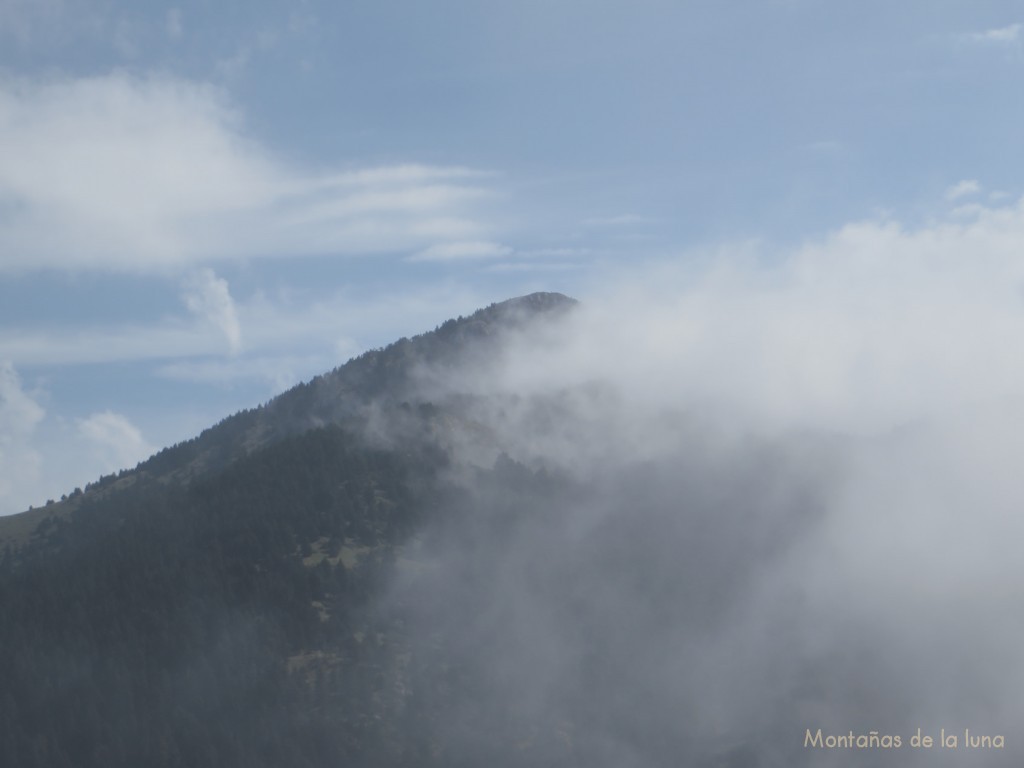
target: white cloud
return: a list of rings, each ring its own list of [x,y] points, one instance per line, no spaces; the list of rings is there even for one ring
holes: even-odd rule
[[[138,429],[124,416],[108,411],[77,420],[74,429],[57,416],[48,415],[35,396],[25,390],[12,364],[4,363],[0,365],[0,515],[20,512],[33,505],[42,505],[47,498],[55,499],[103,473],[131,466],[153,453],[154,447],[145,441]]]
[[[512,248],[488,241],[458,241],[433,245],[409,257],[408,261],[415,262],[449,262],[469,260],[482,260],[498,258],[512,254]]]
[[[485,267],[486,271],[494,273],[547,273],[563,272],[582,269],[589,266],[588,258],[595,254],[590,248],[553,247],[523,250],[517,250],[509,254],[513,259],[492,263]]]
[[[383,185],[403,185],[440,180],[475,178],[486,178],[492,174],[460,166],[435,167],[418,164],[403,164],[397,165],[356,170],[322,177],[316,183],[321,187],[341,187],[354,188]]]
[[[482,419],[515,459],[593,472],[632,463],[693,469],[761,443],[773,446],[771,461],[760,465],[774,490],[780,480],[808,470],[822,488],[792,527],[769,525],[785,541],[761,585],[739,609],[760,616],[787,614],[778,627],[804,612],[815,650],[802,658],[839,659],[851,626],[866,627],[868,656],[884,647],[895,689],[913,692],[892,706],[912,722],[958,711],[964,722],[990,711],[1006,711],[1007,722],[1020,720],[1019,683],[1024,671],[1017,650],[1024,632],[1013,587],[1021,581],[1020,548],[1024,480],[1017,465],[1024,445],[1024,358],[1018,352],[1024,332],[1024,209],[1024,200],[1010,207],[981,209],[968,220],[949,218],[913,228],[888,220],[859,221],[786,251],[727,247],[700,260],[692,253],[655,269],[624,266],[559,327],[524,334],[498,370],[442,371],[457,389],[480,393]],[[959,683],[931,675],[932,661],[955,657],[986,674],[974,698],[964,699]],[[716,499],[711,529],[732,540],[717,496],[738,473],[730,470],[707,479]],[[736,706],[719,719],[729,729],[750,699],[753,675],[741,674],[735,687]],[[751,658],[761,670],[773,669],[765,634],[744,653],[725,652],[722,658]],[[553,392],[561,419],[549,431],[532,402]],[[671,494],[666,509],[692,531],[693,512]],[[923,660],[920,651],[936,637],[946,637],[938,656]],[[949,636],[953,616],[971,615],[965,634]],[[837,702],[838,722],[848,722],[860,704]],[[630,498],[615,513],[642,507]],[[801,715],[821,705],[812,694]],[[763,704],[750,706],[759,725]],[[890,698],[876,695],[873,704],[892,704]],[[772,697],[780,679],[769,673]]]
[[[1014,23],[1007,26],[988,30],[972,34],[971,38],[974,42],[997,44],[1012,44],[1018,41],[1020,32],[1022,27],[1021,23]]]
[[[235,305],[226,280],[217,277],[212,270],[207,268],[199,270],[186,280],[183,299],[189,311],[216,327],[226,338],[231,354],[237,354],[241,348],[241,329]]]
[[[642,401],[664,404],[666,397],[699,408],[717,406],[747,423],[868,432],[896,427],[903,422],[1024,393],[1024,358],[1013,353],[1013,340],[1024,338],[1024,201],[1004,208],[979,208],[967,219],[954,217],[912,230],[890,221],[856,222],[790,253],[766,253],[765,247],[681,258],[659,269],[626,268],[598,279],[609,287],[584,304],[584,312],[596,316],[573,352],[559,351],[566,359],[502,372],[510,388],[528,393],[530,374],[546,379],[557,369],[584,381],[602,378],[608,358],[618,361],[613,374]]]
[[[0,267],[75,266],[147,267],[185,262],[196,244],[189,239],[182,224],[213,214],[223,215],[267,202],[276,175],[270,163],[248,147],[229,127],[235,119],[212,88],[170,79],[137,80],[117,74],[111,77],[44,83],[7,81],[0,92],[0,137],[8,150],[0,158],[0,193],[10,206],[2,242],[6,254]]]
[[[979,194],[982,189],[980,183],[975,180],[962,180],[945,191],[945,199],[949,201],[954,201],[963,197]]]
[[[125,416],[108,410],[93,414],[88,417],[77,421],[78,432],[94,449],[99,451],[107,471],[131,467],[154,453],[156,449],[146,441],[137,427]]]
[[[481,197],[483,193],[478,189],[449,185],[427,184],[416,186],[403,185],[391,188],[361,189],[354,192],[346,192],[321,202],[313,202],[307,207],[297,212],[288,219],[290,225],[307,225],[312,223],[350,218],[418,212],[427,214],[448,209],[466,201]]]
[[[256,256],[281,257],[293,254],[365,253],[422,249],[441,239],[476,239],[487,233],[474,208],[487,192],[467,179],[480,176],[466,169],[402,164],[345,173],[310,173],[287,165],[245,136],[241,118],[221,91],[205,84],[165,76],[144,78],[115,74],[88,79],[0,79],[0,217],[0,271],[51,268],[169,271],[215,259]]]
[[[986,207],[978,203],[967,203],[955,207],[951,210],[950,215],[955,218],[970,218],[983,215],[987,211]]]

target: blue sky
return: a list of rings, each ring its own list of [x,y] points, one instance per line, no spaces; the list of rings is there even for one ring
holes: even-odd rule
[[[137,460],[358,354],[498,300],[535,290],[555,290],[596,301],[620,281],[671,267],[699,269],[717,254],[755,249],[764,263],[812,248],[847,247],[850,232],[906,233],[884,241],[898,254],[907,242],[991,243],[1002,254],[1024,245],[1020,135],[1024,119],[1024,14],[1018,2],[836,2],[789,0],[732,3],[583,0],[501,3],[458,1],[126,3],[109,0],[0,0],[0,514],[17,512]]]

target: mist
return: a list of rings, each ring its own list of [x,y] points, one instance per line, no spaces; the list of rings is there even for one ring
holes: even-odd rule
[[[416,397],[441,406],[451,464],[448,489],[429,528],[406,543],[406,566],[380,610],[397,612],[410,626],[413,658],[430,658],[450,676],[427,687],[461,692],[437,697],[437,723],[452,764],[721,765],[1008,765],[1023,753],[1013,726],[1021,720],[1024,561],[1018,555],[1024,480],[1014,461],[1024,448],[1024,363],[1013,347],[1024,334],[1020,268],[991,215],[965,224],[944,223],[909,231],[887,222],[858,224],[783,254],[749,246],[720,249],[682,268],[658,265],[615,276],[570,311],[504,333],[496,356],[470,356],[463,364],[421,367]],[[900,736],[899,748],[807,747],[806,733],[824,735]],[[965,732],[1004,738],[1003,749],[969,748]],[[934,739],[932,748],[911,745],[917,729]],[[958,737],[957,749],[939,744],[942,730]],[[515,750],[495,753],[496,743],[515,743]]]

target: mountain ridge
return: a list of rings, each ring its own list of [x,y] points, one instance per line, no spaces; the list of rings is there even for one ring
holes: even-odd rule
[[[296,432],[359,418],[360,412],[373,398],[398,398],[414,366],[425,362],[454,363],[454,358],[471,352],[494,336],[545,319],[554,319],[578,306],[579,301],[558,292],[536,292],[490,304],[466,316],[449,319],[430,330],[409,338],[404,337],[380,348],[368,350],[331,370],[295,385],[260,405],[233,413],[194,437],[166,447],[136,465],[102,477],[64,495],[61,500],[0,518],[0,548],[25,542],[41,523],[74,512],[84,495],[109,493],[132,483],[140,473],[160,478],[175,474],[185,482],[227,465],[240,450],[246,453]]]
[[[359,406],[386,398],[380,407],[400,420],[433,425],[438,416],[428,403],[400,399],[410,394],[405,375],[417,364],[454,364],[475,347],[488,350],[502,333],[571,309],[577,302],[556,294],[535,294],[488,307],[429,332],[362,355],[252,410],[236,414],[182,445],[174,446],[47,509],[13,518],[13,524],[34,525],[30,535],[0,541],[0,674],[0,764],[37,767],[221,766],[325,768],[335,764],[448,766],[463,760],[462,736],[448,730],[449,713],[460,705],[466,683],[448,672],[460,666],[456,642],[426,640],[408,629],[428,597],[413,578],[446,573],[434,551],[466,536],[490,540],[492,523],[476,514],[484,492],[511,522],[514,506],[541,506],[540,492],[562,493],[560,482],[504,459],[470,471],[482,483],[474,490],[449,478],[452,457],[431,435],[386,446],[366,437]],[[523,721],[497,739],[503,751],[535,725]],[[440,623],[437,632],[458,633],[457,625]],[[510,765],[537,752],[526,748]]]

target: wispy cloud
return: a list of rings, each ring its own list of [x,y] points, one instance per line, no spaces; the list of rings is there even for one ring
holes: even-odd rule
[[[229,322],[213,276],[215,298],[204,306],[198,296],[208,287],[192,289],[193,300],[200,302],[193,318],[171,317],[149,324],[52,326],[44,330],[30,327],[0,329],[0,360],[9,360],[15,366],[85,365],[119,362],[156,363],[160,374],[170,378],[222,383],[249,378],[275,379],[271,359],[288,369],[287,382],[293,384],[297,376],[310,376],[342,363],[356,353],[429,328],[448,318],[451,312],[469,312],[501,296],[489,296],[459,285],[425,285],[414,289],[394,290],[385,296],[357,294],[345,289],[312,299],[269,298],[260,293],[243,300],[230,299],[239,328],[244,330],[245,343],[237,355],[225,356],[224,330],[211,334],[211,323]]]
[[[68,365],[119,362],[138,360],[161,360],[179,357],[198,356],[219,356],[223,354],[223,342],[211,333],[204,323],[188,325],[177,322],[167,322],[159,325],[109,326],[39,329],[27,328],[3,330],[0,334],[0,357],[15,361],[18,365]]]
[[[231,354],[237,354],[241,348],[241,329],[235,305],[230,293],[227,281],[216,276],[211,269],[206,268],[198,271],[187,279],[184,288],[183,299],[189,311],[216,327],[226,338]]]
[[[979,182],[975,180],[962,180],[947,189],[945,193],[945,199],[948,201],[954,201],[964,197],[978,194],[981,190],[981,186]]]
[[[93,413],[85,417],[66,419],[41,405],[51,396],[46,392],[26,387],[14,366],[8,361],[0,364],[0,515],[21,512],[33,505],[42,505],[47,498],[55,499],[103,474],[133,465],[152,454],[155,449],[127,416],[108,410]]]
[[[448,262],[472,260],[482,260],[500,258],[512,254],[512,248],[488,241],[460,241],[433,245],[413,255],[407,259],[412,262]]]
[[[80,434],[95,449],[99,451],[109,470],[117,469],[131,466],[153,454],[157,449],[146,441],[138,428],[126,416],[110,411],[103,411],[77,421],[77,427]]]
[[[140,78],[116,74],[99,78],[35,80],[0,78],[0,197],[5,226],[0,231],[0,271],[57,268],[135,271],[172,271],[211,260],[252,256],[281,257],[296,254],[350,254],[423,249],[440,240],[481,240],[488,228],[473,206],[488,194],[479,184],[481,175],[468,169],[404,164],[345,172],[309,171],[286,164],[246,136],[242,116],[234,110],[223,92],[207,84],[169,77]]]
[[[969,36],[971,40],[978,43],[995,44],[1013,44],[1018,42],[1022,27],[1022,23],[1014,23],[1003,27],[990,29],[985,31],[973,33]]]

